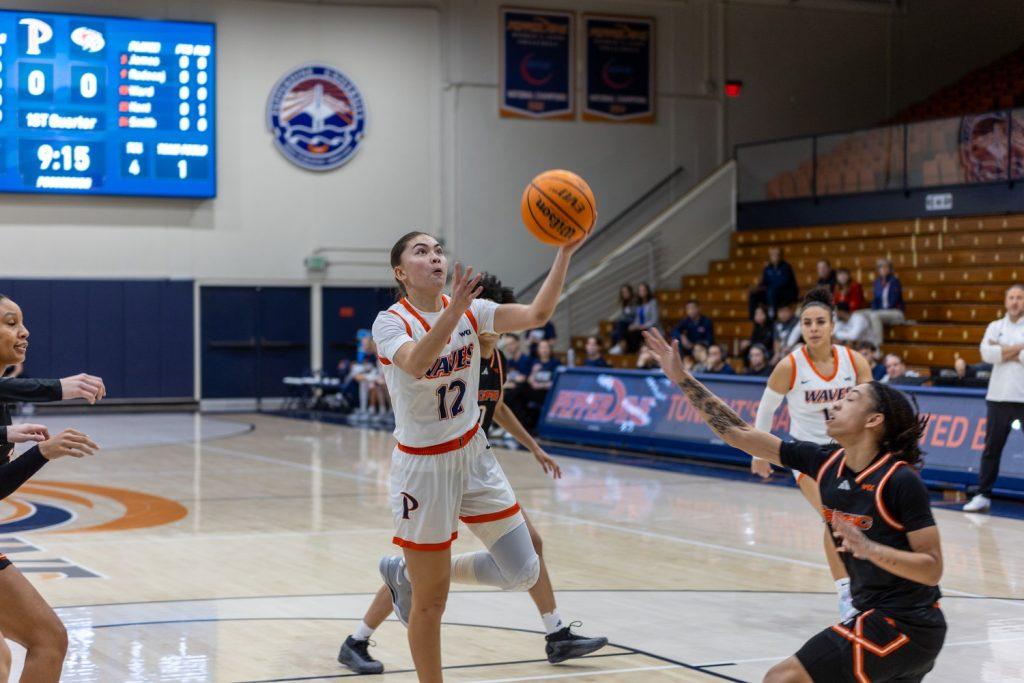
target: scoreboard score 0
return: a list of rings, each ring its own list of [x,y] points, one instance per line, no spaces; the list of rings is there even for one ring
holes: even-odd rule
[[[57,193],[204,198],[216,195],[215,134],[215,28],[214,24],[0,10],[0,192]]]

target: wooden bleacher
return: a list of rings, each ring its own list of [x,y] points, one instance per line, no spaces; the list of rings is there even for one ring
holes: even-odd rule
[[[702,312],[714,321],[716,340],[734,349],[750,334],[751,324],[747,318],[748,289],[758,281],[766,261],[768,246],[782,245],[785,259],[792,265],[802,291],[816,283],[816,262],[827,257],[834,268],[847,267],[870,299],[876,258],[890,258],[903,285],[907,319],[915,322],[888,329],[882,351],[898,353],[912,366],[950,366],[959,357],[972,364],[980,360],[978,346],[988,323],[1003,315],[1002,304],[1007,286],[1024,280],[1024,215],[987,217],[934,219],[736,232],[731,236],[730,259],[712,262],[707,274],[682,277],[679,289],[659,291],[663,329],[670,330],[684,315],[685,302],[692,297],[701,302]],[[635,355],[608,356],[616,367],[635,367]],[[603,320],[599,332],[609,344],[612,322]],[[572,338],[573,347],[581,354],[585,338]]]

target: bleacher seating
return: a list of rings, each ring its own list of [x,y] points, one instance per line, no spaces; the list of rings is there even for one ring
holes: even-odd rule
[[[907,107],[885,125],[867,130],[819,137],[817,145],[817,195],[832,195],[902,189],[904,173],[910,187],[951,185],[978,181],[969,177],[960,158],[962,116],[1024,106],[1024,46],[992,63],[971,72],[956,82],[941,89],[925,100]],[[812,196],[813,162],[809,157],[796,168],[779,173],[765,184],[765,199],[788,199]],[[1020,179],[1020,164],[1011,164],[1013,178]],[[1016,111],[1014,125],[1015,129],[1024,116],[1024,112]],[[909,124],[906,129],[906,169],[904,169],[904,124]],[[985,178],[990,181],[1005,177],[1005,172],[997,178]]]
[[[730,259],[712,262],[707,274],[682,277],[679,289],[659,291],[663,327],[668,330],[683,317],[685,302],[692,297],[701,301],[702,311],[714,321],[716,339],[733,349],[750,334],[751,323],[747,319],[748,289],[759,280],[770,244],[783,246],[785,259],[791,264],[804,291],[816,282],[815,265],[820,258],[828,258],[834,268],[847,267],[869,297],[876,258],[889,257],[903,285],[907,319],[914,323],[889,328],[883,350],[898,353],[912,366],[952,365],[957,357],[972,363],[980,361],[978,347],[987,323],[1003,315],[1002,304],[1007,285],[1024,280],[1024,215],[966,218],[929,219],[737,232],[731,236]],[[609,356],[616,367],[635,367],[635,355]],[[600,333],[609,340],[612,322],[601,322]],[[581,351],[586,338],[573,338],[573,346]]]

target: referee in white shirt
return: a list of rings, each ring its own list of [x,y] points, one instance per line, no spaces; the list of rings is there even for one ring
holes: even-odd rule
[[[1005,317],[989,324],[980,347],[982,360],[993,365],[992,372],[986,397],[987,417],[985,444],[981,462],[978,493],[962,509],[967,512],[981,512],[989,510],[991,493],[998,475],[1001,456],[1014,419],[1024,422],[1024,284],[1014,284],[1007,290],[1005,298]]]

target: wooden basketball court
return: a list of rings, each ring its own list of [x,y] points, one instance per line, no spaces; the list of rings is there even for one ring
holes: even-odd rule
[[[391,434],[264,415],[141,414],[46,418],[52,430],[65,423],[84,429],[107,449],[94,460],[53,462],[17,494],[0,503],[0,546],[31,577],[67,625],[70,643],[64,676],[65,681],[326,681],[352,676],[335,661],[339,645],[358,622],[380,581],[376,568],[380,555],[395,553],[387,495]],[[822,557],[820,525],[795,488],[559,456],[566,478],[548,480],[527,453],[498,450],[522,504],[540,531],[563,617],[583,621],[582,633],[607,635],[613,644],[594,656],[552,667],[545,661],[541,622],[527,594],[453,588],[443,630],[447,681],[757,681],[772,664],[795,651],[807,637],[836,620],[836,601]],[[946,562],[943,605],[950,624],[947,644],[929,681],[1024,681],[1024,521],[1001,517],[978,517],[938,508]],[[375,634],[373,653],[386,664],[386,674],[368,680],[414,681],[404,628],[391,620]],[[461,534],[455,552],[478,547],[471,534]]]

